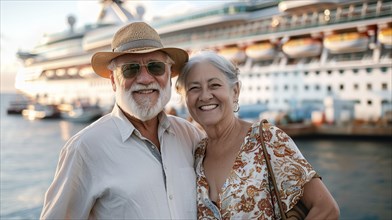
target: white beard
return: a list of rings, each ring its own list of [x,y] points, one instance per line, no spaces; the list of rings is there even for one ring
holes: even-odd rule
[[[146,121],[151,119],[158,115],[164,108],[169,101],[171,96],[171,87],[170,82],[167,82],[166,88],[161,89],[158,83],[154,83],[147,86],[137,85],[132,86],[129,90],[125,90],[123,86],[122,87],[119,83],[115,83],[117,88],[115,92],[116,102],[119,107],[125,112],[138,119],[142,121]],[[159,91],[159,97],[155,104],[151,99],[147,98],[143,99],[144,100],[138,102],[134,99],[132,95],[132,91],[140,90],[141,89],[155,89]]]

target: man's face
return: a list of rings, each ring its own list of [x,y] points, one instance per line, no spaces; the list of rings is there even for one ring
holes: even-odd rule
[[[164,74],[160,75],[156,75],[150,74],[147,66],[141,66],[138,72],[127,78],[123,76],[123,70],[127,71],[127,66],[122,66],[130,63],[137,66],[137,64],[145,65],[152,62],[167,62],[167,55],[161,52],[154,52],[146,54],[129,54],[116,58],[115,63],[116,63],[116,67],[111,78],[116,98],[117,105],[127,114],[143,121],[146,121],[151,119],[161,112],[170,99],[171,95],[170,80],[170,64],[164,64]],[[151,73],[155,69],[150,69]]]

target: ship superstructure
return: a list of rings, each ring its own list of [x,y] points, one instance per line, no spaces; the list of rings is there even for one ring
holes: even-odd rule
[[[382,0],[343,1],[335,0],[281,1],[266,1],[254,0],[246,1],[228,2],[224,4],[178,16],[152,21],[151,25],[158,30],[165,46],[174,46],[186,49],[191,55],[200,50],[214,50],[237,63],[241,71],[240,78],[242,83],[240,105],[261,104],[272,110],[290,111],[294,109],[321,110],[339,119],[337,115],[366,120],[375,120],[392,111],[391,95],[392,91],[392,0]],[[92,53],[101,50],[110,50],[111,37],[121,24],[104,26],[87,31],[79,38],[67,40],[70,46],[73,41],[77,47],[67,46],[68,51],[62,54],[58,53],[59,59],[54,59],[55,55],[48,56],[46,61],[41,61],[42,55],[30,56],[31,64],[26,61],[26,68],[18,74],[17,88],[26,93],[50,102],[69,102],[77,98],[86,98],[104,105],[113,104],[113,94],[108,80],[98,78],[93,72],[89,63]],[[174,93],[170,104],[179,108],[183,107],[179,96]],[[335,112],[338,107],[342,112]]]

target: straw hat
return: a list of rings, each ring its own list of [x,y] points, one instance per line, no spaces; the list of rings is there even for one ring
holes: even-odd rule
[[[182,67],[188,60],[188,55],[186,51],[178,48],[165,48],[162,43],[159,34],[150,26],[144,22],[133,22],[119,29],[114,35],[111,46],[112,48],[112,52],[98,52],[93,55],[91,62],[93,70],[102,77],[109,78],[111,71],[107,68],[112,59],[125,54],[142,54],[157,51],[162,51],[166,53],[174,60],[175,64],[172,65],[172,77],[177,76],[180,72]]]

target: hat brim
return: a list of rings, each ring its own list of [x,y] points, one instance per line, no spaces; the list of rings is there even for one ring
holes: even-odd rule
[[[157,51],[161,51],[167,53],[175,63],[172,66],[172,72],[171,77],[178,76],[184,64],[188,61],[189,57],[187,52],[181,49],[177,48],[152,48],[154,49],[149,49],[137,51],[127,52],[128,51],[122,52],[99,52],[95,53],[92,57],[91,62],[92,67],[96,74],[102,77],[106,78],[110,77],[111,72],[108,68],[108,66],[113,59],[122,55],[129,54],[142,54],[149,53]]]

